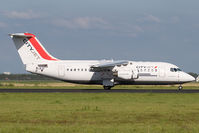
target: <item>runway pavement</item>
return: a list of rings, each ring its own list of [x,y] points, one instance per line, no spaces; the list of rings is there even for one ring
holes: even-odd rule
[[[0,89],[0,93],[199,93],[199,89],[188,89],[180,90],[180,91],[176,89],[177,90],[165,89],[114,89],[110,90],[98,89]]]

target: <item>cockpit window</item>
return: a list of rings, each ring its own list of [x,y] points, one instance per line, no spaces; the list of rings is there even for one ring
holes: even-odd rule
[[[177,68],[177,71],[183,71],[181,69]]]
[[[174,68],[170,68],[170,71],[173,72],[174,72]]]
[[[172,72],[183,71],[181,69],[177,68],[170,68],[170,71]]]

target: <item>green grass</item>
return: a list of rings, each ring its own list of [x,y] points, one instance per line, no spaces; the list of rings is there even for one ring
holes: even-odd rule
[[[147,93],[143,94],[129,93],[91,93],[93,94],[85,93],[8,93],[0,93],[0,133],[14,133],[12,132],[20,133],[24,132],[33,133],[62,133],[60,132],[69,133],[145,133],[195,133],[199,132],[199,94],[159,94]]]

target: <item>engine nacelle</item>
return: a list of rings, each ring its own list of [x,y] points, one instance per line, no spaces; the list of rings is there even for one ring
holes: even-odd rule
[[[132,79],[132,73],[133,75],[132,70],[120,70],[119,72],[118,70],[118,75],[116,75],[120,78],[125,79]]]
[[[133,79],[137,79],[138,77],[138,72],[136,68],[135,70],[129,69],[122,69],[118,70],[116,74],[113,74],[116,76],[120,78],[128,80]]]

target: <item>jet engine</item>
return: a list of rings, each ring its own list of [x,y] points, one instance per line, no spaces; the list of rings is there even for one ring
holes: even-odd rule
[[[137,69],[134,69],[130,68],[128,69],[123,69],[115,70],[117,71],[113,72],[113,75],[118,77],[119,78],[128,80],[133,79],[137,79],[138,77],[138,73]]]

